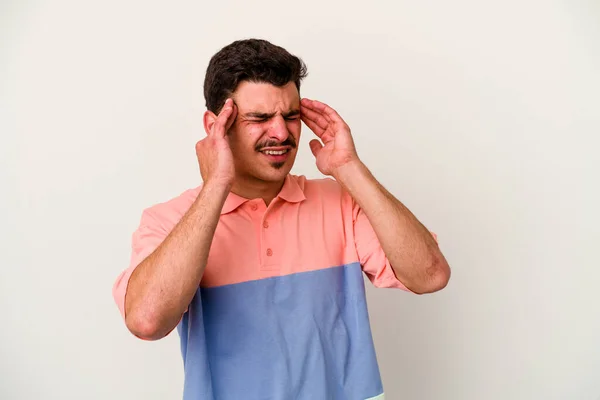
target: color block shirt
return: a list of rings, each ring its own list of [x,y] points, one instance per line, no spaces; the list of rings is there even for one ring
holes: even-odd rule
[[[207,266],[195,296],[177,327],[184,365],[184,400],[286,400],[291,399],[330,400],[383,399],[383,390],[368,317],[363,272],[376,287],[408,289],[397,279],[365,214],[349,195],[332,179],[307,180],[304,176],[288,175],[280,193],[267,207],[262,199],[246,199],[230,193],[225,201],[210,250]],[[200,191],[200,187],[183,192],[180,196],[149,208],[143,212],[140,225],[133,235],[131,264],[118,278],[113,289],[113,295],[123,317],[127,285],[134,268],[157,248],[194,202]]]

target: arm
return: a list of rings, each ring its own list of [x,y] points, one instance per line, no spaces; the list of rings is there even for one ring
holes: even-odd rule
[[[162,338],[175,328],[196,293],[205,269],[214,234],[220,217],[221,210],[229,192],[235,176],[233,157],[226,134],[235,120],[237,112],[233,103],[229,98],[218,116],[210,112],[206,112],[204,120],[207,137],[196,144],[196,152],[204,184],[197,198],[190,208],[161,244],[143,261],[134,270],[129,280],[125,297],[125,321],[128,328],[135,335],[145,339],[154,340]]]
[[[179,322],[197,290],[204,271],[213,237],[228,190],[225,186],[205,185],[194,203],[176,226],[155,251],[136,267],[130,278],[125,299],[125,321],[129,330],[138,337],[151,340],[159,339],[167,335]]]
[[[403,204],[392,195],[374,178],[365,165],[357,161],[340,166],[334,173],[334,177],[354,199],[367,217],[398,279],[410,290],[420,294],[438,291],[445,287],[450,277],[450,269],[433,236]]]
[[[321,140],[312,140],[309,144],[316,159],[318,169],[324,174],[333,176],[353,198],[366,215],[397,277],[407,288],[416,293],[428,293],[437,291],[446,286],[450,276],[450,269],[435,240],[431,234],[403,204],[382,187],[358,158],[348,125],[343,120],[331,107],[317,101],[302,99],[301,105],[302,119],[306,124]]]

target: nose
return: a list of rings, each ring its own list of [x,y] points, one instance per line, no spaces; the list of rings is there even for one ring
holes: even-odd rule
[[[272,119],[272,123],[269,129],[268,134],[269,138],[282,142],[286,140],[289,136],[289,132],[286,123],[284,119],[280,114]]]

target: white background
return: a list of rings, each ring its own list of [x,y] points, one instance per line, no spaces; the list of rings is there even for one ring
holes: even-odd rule
[[[200,184],[193,144],[204,135],[202,126],[204,73],[211,54],[235,39],[261,36],[304,58],[310,71],[301,94],[327,102],[339,111],[352,128],[360,156],[384,184],[436,233],[454,272],[448,288],[433,295],[419,296],[367,286],[373,330],[388,399],[506,400],[597,400],[600,396],[600,264],[598,260],[600,187],[600,5],[599,1],[471,0],[337,2],[325,1],[275,1],[233,2],[110,0],[101,2],[4,0],[0,7],[1,234],[0,269],[0,399],[179,399],[182,387],[182,366],[176,333],[159,342],[140,342],[126,331],[111,297],[112,282],[128,264],[130,237],[144,208]],[[319,177],[307,144],[313,134],[306,127],[294,173]]]

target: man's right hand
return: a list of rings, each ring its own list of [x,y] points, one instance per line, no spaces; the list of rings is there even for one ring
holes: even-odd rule
[[[235,121],[237,114],[237,108],[231,99],[227,99],[222,109],[213,124],[207,137],[196,143],[196,152],[201,174],[204,184],[211,183],[222,184],[230,187],[233,183],[235,176],[235,171],[233,155],[230,148],[227,133]]]
[[[224,203],[234,181],[235,171],[233,156],[229,144],[227,132],[233,124],[238,112],[232,100],[228,99],[218,116],[209,115],[213,120],[206,124],[208,135],[196,144],[196,152],[204,184],[196,199],[184,215],[152,253],[135,267],[128,282],[124,299],[125,320],[130,331],[137,336],[149,340],[156,340],[162,338],[175,328],[196,294],[206,267],[211,245]],[[163,226],[152,228],[163,233]]]

